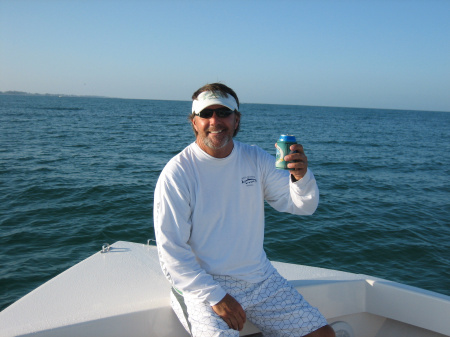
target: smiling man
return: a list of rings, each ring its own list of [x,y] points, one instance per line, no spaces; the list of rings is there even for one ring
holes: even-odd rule
[[[275,169],[275,158],[258,147],[244,144],[232,139],[239,131],[241,116],[238,97],[232,89],[219,83],[205,85],[194,93],[190,121],[196,137],[195,141],[169,161],[161,173],[156,186],[154,198],[154,224],[160,261],[164,273],[172,285],[171,299],[172,307],[183,325],[192,336],[238,336],[247,319],[256,325],[266,336],[334,336],[334,332],[317,309],[313,307],[277,272],[268,259],[263,249],[264,235],[264,199],[278,211],[301,215],[310,215],[317,209],[319,194],[314,176],[308,168],[307,159],[300,144],[292,145],[291,150],[296,152],[285,157],[286,161],[296,161],[289,165],[290,171]]]

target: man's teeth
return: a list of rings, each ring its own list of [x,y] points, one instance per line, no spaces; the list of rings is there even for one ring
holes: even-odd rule
[[[216,131],[210,131],[211,133],[216,134],[217,134],[223,131],[224,130],[218,130]]]

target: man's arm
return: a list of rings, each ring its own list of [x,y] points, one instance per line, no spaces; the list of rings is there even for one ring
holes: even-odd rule
[[[154,218],[154,225],[161,266],[166,276],[175,288],[184,293],[188,293],[210,303],[212,308],[228,325],[231,329],[242,330],[246,319],[246,315],[242,307],[231,295],[227,294],[214,279],[201,268],[188,244],[191,228],[189,198],[178,189],[173,188],[175,184],[165,182],[160,178],[155,189]]]
[[[161,176],[156,187],[154,197],[154,225],[158,251],[161,266],[165,275],[174,287],[186,295],[208,302],[212,305],[218,303],[227,294],[222,288],[199,264],[189,244],[191,229],[190,215],[191,211],[188,194],[183,187],[181,182],[178,185],[171,175],[165,177]]]
[[[285,160],[298,160],[298,162],[288,163],[289,168],[295,168],[291,171],[276,169],[274,164],[275,158],[267,153],[262,159],[262,164],[265,168],[264,191],[264,198],[273,208],[281,212],[286,212],[299,215],[310,215],[314,213],[318,205],[319,199],[319,191],[313,173],[309,170],[307,158],[301,145],[297,144],[291,146],[291,149],[299,152],[285,156]]]

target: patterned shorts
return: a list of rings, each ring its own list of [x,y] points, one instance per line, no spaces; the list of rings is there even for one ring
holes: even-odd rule
[[[214,278],[222,287],[228,293],[240,303],[246,313],[247,319],[260,329],[265,337],[289,337],[303,336],[320,328],[327,325],[327,321],[321,314],[318,309],[311,306],[278,272],[274,272],[268,279],[259,283],[250,283],[227,276],[214,276]],[[188,332],[195,337],[230,336],[239,336],[239,332],[230,328],[212,309],[208,303],[202,303],[191,301],[187,298],[183,298],[180,294],[173,290],[171,297],[172,306],[180,321]]]

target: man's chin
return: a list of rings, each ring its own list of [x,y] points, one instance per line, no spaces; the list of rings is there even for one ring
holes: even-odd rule
[[[228,137],[223,138],[225,139],[217,140],[205,139],[204,142],[204,144],[208,147],[212,149],[217,150],[224,148],[230,142],[230,138]]]

